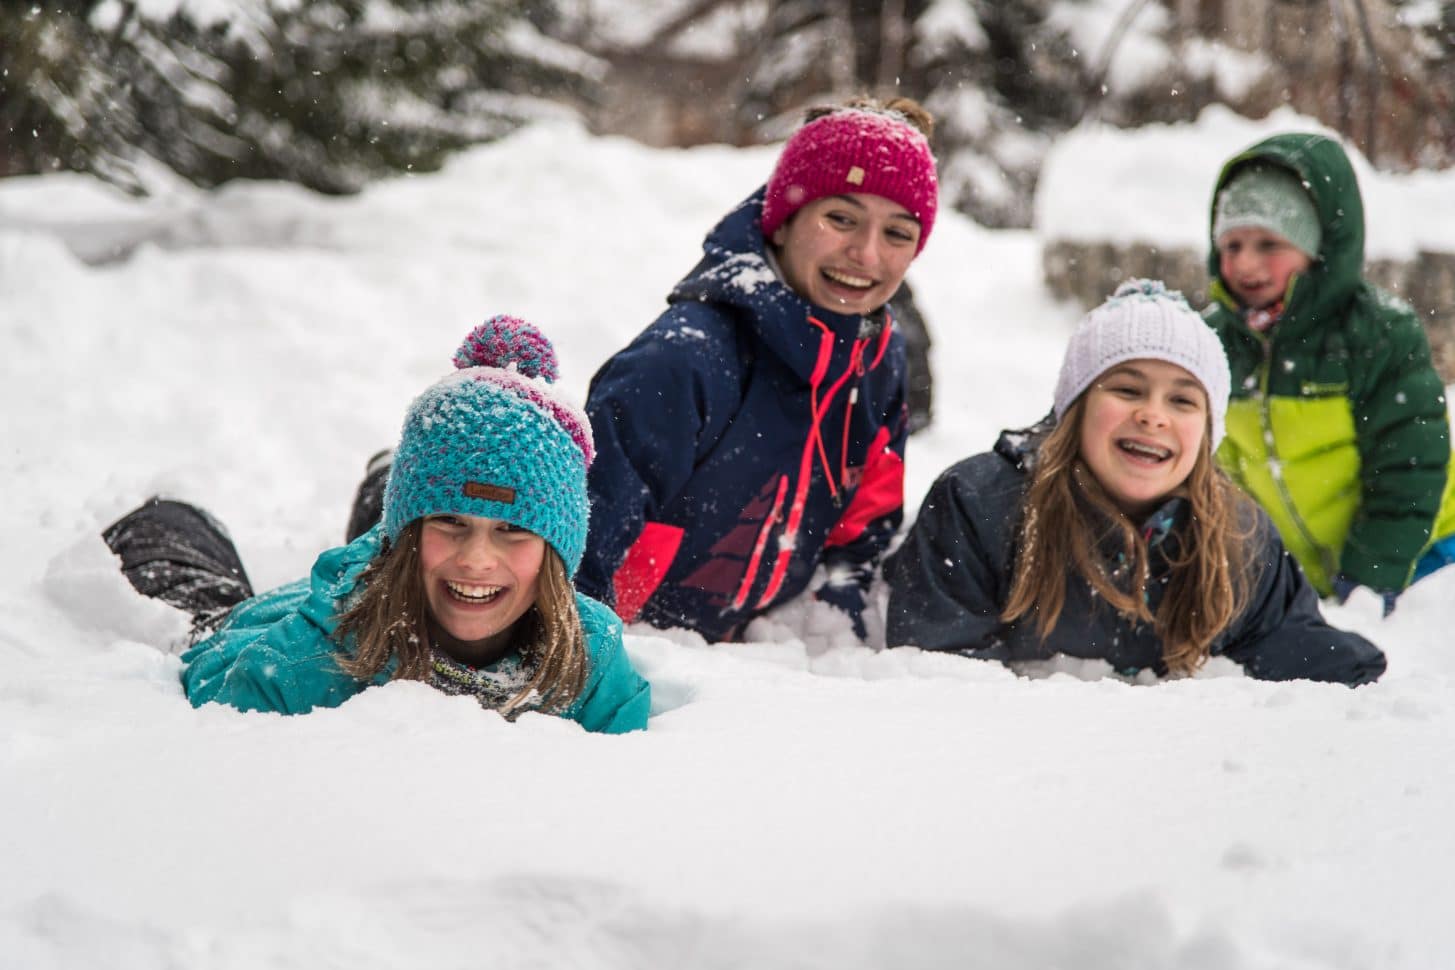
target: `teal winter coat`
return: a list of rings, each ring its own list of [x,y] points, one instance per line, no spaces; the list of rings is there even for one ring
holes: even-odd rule
[[[382,532],[378,526],[347,545],[329,550],[318,556],[310,576],[245,601],[234,608],[216,632],[183,654],[182,685],[193,706],[215,701],[246,711],[303,713],[318,707],[335,707],[366,688],[389,681],[392,664],[368,683],[343,672],[336,660],[343,648],[333,638],[338,618],[368,563],[378,554]],[[622,624],[609,608],[578,593],[575,598],[585,634],[589,665],[587,681],[576,701],[562,714],[594,732],[621,733],[646,727],[651,688],[636,672],[622,646]]]

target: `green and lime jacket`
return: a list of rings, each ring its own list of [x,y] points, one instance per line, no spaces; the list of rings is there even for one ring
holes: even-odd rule
[[[1221,279],[1216,241],[1210,240],[1211,303],[1204,314],[1227,350],[1233,382],[1226,438],[1217,453],[1223,468],[1264,507],[1318,592],[1328,596],[1336,574],[1378,591],[1401,591],[1409,582],[1416,562],[1433,538],[1455,533],[1455,495],[1447,494],[1451,451],[1444,385],[1434,368],[1424,330],[1411,308],[1363,279],[1364,229],[1362,202],[1353,168],[1338,143],[1317,134],[1284,134],[1268,138],[1230,160],[1219,175],[1213,199],[1238,169],[1254,161],[1287,167],[1302,179],[1316,204],[1322,227],[1321,252],[1309,270],[1289,279],[1282,316],[1266,334],[1248,328],[1239,303]]]

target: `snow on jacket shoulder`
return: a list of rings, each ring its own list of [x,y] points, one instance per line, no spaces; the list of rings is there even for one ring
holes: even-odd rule
[[[363,682],[344,672],[336,661],[343,649],[334,640],[337,618],[354,592],[361,574],[379,551],[381,528],[377,526],[350,544],[321,553],[308,577],[244,601],[232,610],[220,628],[183,655],[182,683],[188,700],[196,707],[212,701],[242,710],[295,714],[338,705],[368,687],[387,682],[393,671],[392,663],[371,681]],[[562,715],[595,732],[618,733],[646,727],[651,689],[634,670],[623,648],[621,623],[608,608],[577,593],[576,599],[585,634],[590,665],[587,683],[574,704]]]
[[[806,301],[780,281],[769,261],[760,228],[761,190],[728,215],[708,237],[703,259],[672,292],[667,310],[627,347],[607,361],[592,380],[587,406],[598,452],[588,477],[593,519],[579,581],[584,592],[613,605],[623,618],[697,630],[710,640],[730,639],[753,616],[802,592],[820,561],[860,571],[870,570],[902,519],[903,453],[907,430],[904,341],[883,310],[868,318],[831,313]]]
[[[1027,478],[1019,463],[1022,445],[1004,435],[995,452],[970,457],[946,470],[933,485],[902,545],[886,562],[884,573],[890,588],[887,634],[888,645],[960,652],[971,657],[1009,661],[1046,659],[1054,654],[1104,660],[1124,674],[1148,668],[1162,675],[1161,643],[1150,625],[1132,624],[1094,597],[1088,584],[1076,577],[1068,582],[1064,607],[1058,624],[1042,642],[1032,620],[1007,624],[999,620],[1013,577],[1016,542]],[[1383,653],[1362,637],[1327,626],[1320,614],[1316,595],[1285,550],[1265,514],[1249,506],[1256,519],[1248,546],[1256,575],[1247,604],[1212,648],[1242,665],[1251,676],[1269,680],[1311,679],[1357,685],[1378,679],[1386,667]],[[1152,556],[1149,589],[1153,610],[1169,569],[1165,558]]]

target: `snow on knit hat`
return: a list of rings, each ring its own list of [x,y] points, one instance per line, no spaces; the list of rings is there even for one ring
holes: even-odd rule
[[[896,202],[918,219],[921,229],[916,255],[922,250],[934,226],[937,208],[937,178],[934,159],[927,138],[898,111],[851,107],[829,113],[804,124],[788,140],[768,182],[763,205],[762,230],[767,239],[801,207],[820,198],[837,194],[870,193]]]
[[[1213,237],[1215,245],[1226,232],[1240,228],[1260,228],[1284,237],[1312,260],[1318,258],[1322,234],[1319,217],[1314,201],[1300,178],[1288,169],[1278,166],[1254,164],[1246,167],[1234,174],[1219,193],[1216,201],[1213,228]]]
[[[1055,389],[1054,412],[1059,420],[1075,400],[1108,368],[1137,358],[1165,361],[1186,369],[1200,382],[1207,394],[1212,421],[1211,446],[1215,449],[1223,438],[1231,384],[1229,365],[1220,340],[1197,312],[1191,309],[1180,292],[1167,290],[1163,282],[1136,278],[1120,285],[1113,296],[1082,318],[1068,345]]]
[[[552,343],[529,322],[499,314],[470,332],[453,359],[458,370],[429,387],[413,401],[407,412],[385,492],[383,521],[386,534],[393,541],[411,521],[429,515],[450,513],[500,519],[537,533],[557,551],[573,577],[582,557],[588,526],[586,471],[595,453],[589,422],[582,412],[558,397],[552,385],[559,373]]]

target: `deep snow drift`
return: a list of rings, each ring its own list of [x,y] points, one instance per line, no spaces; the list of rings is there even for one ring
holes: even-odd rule
[[[565,384],[580,400],[592,370],[654,315],[715,221],[768,175],[773,150],[663,152],[548,125],[462,156],[441,175],[382,183],[359,198],[334,201],[278,185],[236,185],[209,196],[175,185],[142,204],[70,175],[0,181],[0,402],[8,419],[0,457],[0,873],[0,968],[733,967],[1430,968],[1455,964],[1448,871],[1455,860],[1455,694],[1448,628],[1455,569],[1415,587],[1386,622],[1368,595],[1329,612],[1388,650],[1390,674],[1371,688],[1259,683],[1220,663],[1195,680],[1132,686],[1083,664],[1027,672],[912,650],[877,652],[846,642],[834,615],[798,607],[755,625],[753,644],[708,648],[691,637],[637,629],[628,646],[656,692],[650,732],[610,739],[534,714],[515,724],[414,683],[371,690],[340,708],[294,719],[188,706],[165,648],[183,628],[176,613],[133,595],[95,534],[121,512],[158,490],[205,504],[230,526],[258,589],[302,575],[319,549],[340,540],[353,488],[370,453],[393,440],[407,400],[447,368],[458,339],[490,312],[513,312],[537,322],[559,343]],[[910,442],[910,507],[942,467],[1045,412],[1073,311],[1043,294],[1035,234],[985,231],[947,212],[911,276],[936,338],[936,425]],[[1271,126],[1211,124],[1160,131],[1159,152],[1131,151],[1154,169],[1172,146],[1220,159]],[[1111,182],[1115,136],[1101,134],[1080,161],[1088,188]],[[1208,185],[1188,183],[1165,220],[1169,226],[1204,218]]]

